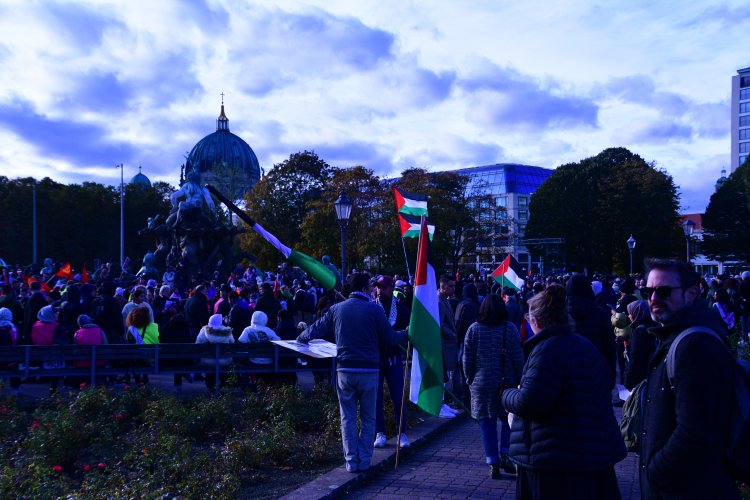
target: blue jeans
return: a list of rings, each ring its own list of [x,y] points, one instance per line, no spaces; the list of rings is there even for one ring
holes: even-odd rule
[[[350,471],[365,470],[369,468],[374,446],[375,428],[375,409],[377,396],[378,378],[378,372],[355,372],[337,371],[337,392],[340,406],[342,441],[346,468]],[[358,433],[357,426],[357,414],[359,408],[360,428]]]
[[[384,400],[383,396],[384,380],[388,383],[389,391],[393,405],[396,424],[396,430],[398,433],[398,421],[401,415],[401,407],[403,395],[404,373],[403,359],[400,353],[386,360],[381,360],[378,387],[376,409],[376,432],[385,433]],[[404,412],[402,424],[402,432],[405,431],[407,419],[406,408],[404,408]]]
[[[494,464],[499,463],[497,423],[497,417],[487,418],[479,419],[480,431],[487,464]],[[510,429],[507,423],[501,420],[500,450],[502,454],[507,454],[509,450],[510,434]]]

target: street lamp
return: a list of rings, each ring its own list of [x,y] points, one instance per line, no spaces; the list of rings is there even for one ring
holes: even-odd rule
[[[115,165],[115,168],[119,168],[121,172],[120,193],[120,265],[124,264],[124,240],[124,174],[124,164]]]
[[[631,234],[629,238],[626,242],[629,249],[630,257],[630,274],[632,277],[633,273],[633,251],[636,245],[636,241],[632,234]]]
[[[346,253],[345,249],[346,229],[351,213],[353,205],[352,201],[348,199],[344,191],[342,190],[338,199],[334,203],[335,213],[341,229],[341,270],[342,282],[346,276],[346,263],[345,259]]]
[[[683,232],[685,236],[686,240],[686,261],[690,264],[690,240],[695,228],[695,222],[689,219],[685,219],[683,223]]]

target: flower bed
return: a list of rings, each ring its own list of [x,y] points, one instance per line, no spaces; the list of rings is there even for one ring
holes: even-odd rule
[[[168,496],[211,498],[245,497],[274,498],[301,485],[314,475],[340,464],[341,454],[338,403],[331,387],[321,386],[308,393],[293,387],[261,388],[255,393],[224,392],[218,397],[202,396],[184,399],[145,386],[122,389],[86,388],[71,397],[59,396],[46,400],[34,409],[22,409],[11,399],[0,401],[0,497],[96,497],[121,498]]]

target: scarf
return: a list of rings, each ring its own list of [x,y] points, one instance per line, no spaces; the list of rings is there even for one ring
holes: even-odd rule
[[[380,305],[386,315],[391,326],[395,325],[397,317],[397,308],[395,302],[396,302],[395,297],[391,302],[390,310],[385,312],[385,307],[379,299],[376,299],[376,304]]]

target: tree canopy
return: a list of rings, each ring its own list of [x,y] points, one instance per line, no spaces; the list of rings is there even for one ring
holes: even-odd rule
[[[524,235],[528,238],[563,238],[568,267],[572,270],[627,271],[629,255],[626,241],[632,233],[637,242],[635,254],[636,261],[645,256],[671,256],[679,247],[681,237],[678,222],[678,195],[671,176],[624,148],[610,148],[593,157],[558,167],[532,196],[529,208],[531,216]]]
[[[723,261],[732,260],[750,261],[750,160],[746,160],[744,164],[735,170],[721,187],[711,196],[709,204],[703,217],[703,253],[712,258]]]

